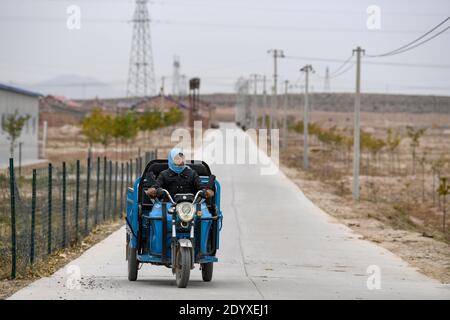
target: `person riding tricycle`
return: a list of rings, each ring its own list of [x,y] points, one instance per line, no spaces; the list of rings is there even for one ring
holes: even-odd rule
[[[219,238],[223,217],[220,208],[220,185],[206,163],[201,161],[186,161],[182,149],[174,148],[169,152],[168,160],[153,160],[148,163],[142,175],[134,183],[133,188],[129,188],[127,194],[127,234],[126,238],[127,246],[126,257],[128,261],[128,279],[134,282],[137,278],[139,265],[145,263],[168,266],[176,276],[177,287],[187,287],[191,271],[196,263],[200,264],[203,281],[211,281],[213,272],[213,263],[218,261],[216,254],[219,244]]]

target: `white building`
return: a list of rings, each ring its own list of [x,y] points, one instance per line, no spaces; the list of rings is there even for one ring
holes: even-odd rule
[[[22,159],[23,164],[36,161],[39,157],[38,131],[39,125],[39,94],[29,91],[7,85],[0,84],[0,111],[1,125],[6,119],[7,115],[14,113],[17,109],[18,115],[29,115],[30,119],[26,123],[23,128],[21,136],[17,140],[14,157],[15,164],[18,165],[19,155],[19,143],[21,143]],[[8,135],[2,129],[0,125],[0,167],[4,167],[8,165],[10,154],[9,147],[11,142],[7,139]]]

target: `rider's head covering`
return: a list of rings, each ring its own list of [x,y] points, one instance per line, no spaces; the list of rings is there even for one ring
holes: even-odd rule
[[[182,149],[178,148],[174,148],[170,150],[168,156],[168,165],[170,169],[171,170],[178,174],[180,174],[186,167],[185,163],[184,162],[184,155]],[[181,165],[177,165],[175,160],[177,156],[183,158],[183,164]]]

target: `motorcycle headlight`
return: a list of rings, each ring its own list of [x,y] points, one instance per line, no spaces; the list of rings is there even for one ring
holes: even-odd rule
[[[184,222],[189,222],[193,219],[195,211],[195,209],[194,205],[188,202],[182,202],[176,205],[176,211],[179,218]]]

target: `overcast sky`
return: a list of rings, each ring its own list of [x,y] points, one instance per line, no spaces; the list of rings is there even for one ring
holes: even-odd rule
[[[299,84],[301,66],[309,62],[317,72],[311,79],[313,91],[323,91],[325,69],[328,65],[332,73],[358,44],[365,49],[367,54],[377,54],[395,49],[416,38],[450,15],[450,0],[374,0],[307,1],[297,0],[154,0],[148,5],[152,20],[151,31],[156,78],[159,86],[161,76],[172,76],[172,61],[175,54],[181,56],[181,73],[202,78],[202,92],[232,92],[237,78],[255,73],[267,75],[269,81],[272,77],[272,60],[266,50],[273,48],[283,49],[288,58],[279,60],[280,81],[287,80]],[[29,86],[63,75],[75,75],[83,78],[92,78],[111,86],[110,95],[125,95],[132,28],[130,22],[134,8],[134,0],[0,0],[0,82]],[[410,93],[450,95],[450,30],[426,44],[400,55],[376,59],[364,58],[366,62],[387,63],[387,65],[364,64],[362,68],[362,92]],[[86,91],[76,79],[70,84],[71,77],[65,77],[67,82],[60,86],[41,87],[43,92],[65,93],[70,86],[77,90],[76,98],[94,95],[95,89]],[[354,91],[355,68],[337,78],[331,79],[331,91]],[[67,9],[71,5],[78,5],[81,10],[81,30],[70,30],[66,27]],[[368,17],[366,10],[371,5],[377,5],[381,10],[381,30],[369,30],[366,25]],[[171,89],[170,79],[166,81],[167,91]],[[303,59],[294,57],[309,57],[315,59]],[[300,91],[298,86],[290,90]],[[388,65],[398,63],[403,65]]]

